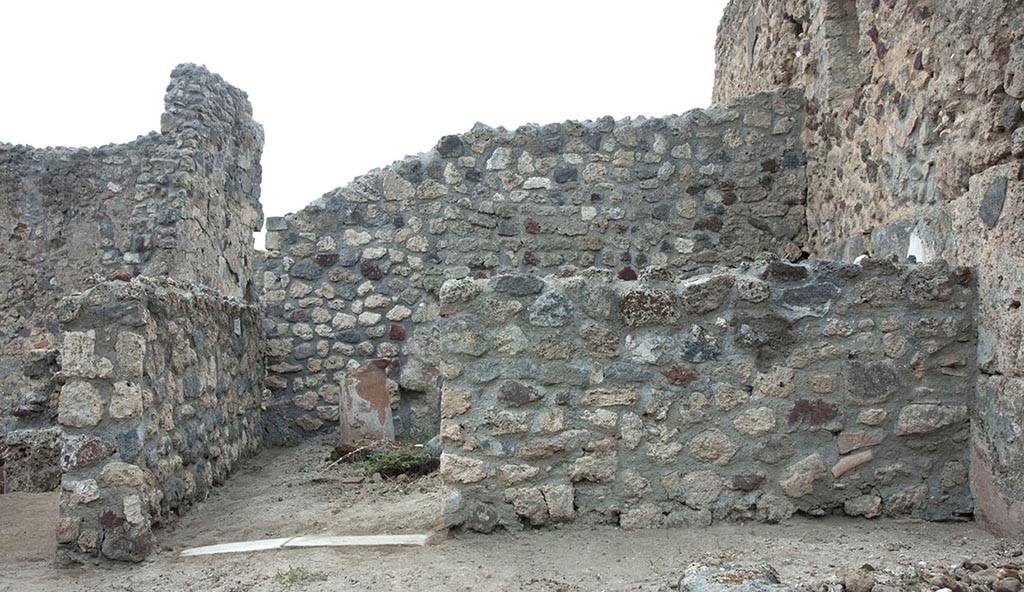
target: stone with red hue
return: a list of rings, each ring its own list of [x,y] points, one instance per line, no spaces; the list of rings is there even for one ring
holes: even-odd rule
[[[839,417],[839,409],[833,404],[821,399],[797,399],[788,415],[788,424],[793,425],[802,425],[814,428],[825,427]]]
[[[125,522],[124,518],[116,514],[110,510],[106,510],[101,516],[99,521],[102,526],[108,529],[112,529],[120,527]]]
[[[114,446],[107,442],[91,436],[67,436],[63,443],[61,453],[61,466],[64,471],[79,469],[90,466],[112,455],[115,451]]]
[[[877,445],[881,443],[886,436],[886,431],[882,429],[864,429],[866,430],[846,431],[839,434],[837,444],[839,453],[844,454],[858,449]]]
[[[406,338],[406,329],[402,325],[398,324],[391,324],[389,332],[389,339],[393,341],[404,341]]]
[[[871,461],[874,457],[874,453],[870,450],[861,452],[840,458],[836,464],[832,467],[831,472],[834,478],[838,478],[861,465]]]
[[[380,267],[369,262],[363,262],[360,267],[361,274],[367,279],[375,281],[382,279],[384,274]]]
[[[333,265],[338,261],[339,257],[337,253],[329,253],[327,254],[320,254],[316,255],[316,261],[320,266],[325,267],[329,267]]]
[[[698,378],[698,374],[694,369],[690,368],[683,369],[678,366],[673,366],[668,370],[662,371],[662,373],[671,384],[683,386],[688,385]]]
[[[384,442],[393,442],[395,437],[394,426],[390,402],[390,394],[387,387],[387,370],[391,360],[377,359],[363,362],[360,366],[346,374],[341,390],[340,413],[340,450],[346,452]]]

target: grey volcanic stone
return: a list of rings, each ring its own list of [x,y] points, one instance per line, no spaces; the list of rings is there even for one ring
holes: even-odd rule
[[[679,354],[681,359],[694,363],[700,363],[715,359],[719,356],[720,350],[716,341],[712,335],[702,327],[698,325],[692,325],[687,333],[680,336],[680,342]]]
[[[305,280],[314,280],[320,277],[323,268],[313,260],[307,259],[295,262],[289,274],[293,277]]]
[[[540,399],[541,395],[535,388],[528,386],[516,381],[505,381],[499,388],[497,396],[498,402],[506,406],[513,407],[521,406]]]
[[[516,274],[514,275],[505,275],[494,278],[490,281],[490,287],[496,292],[510,295],[511,296],[526,296],[540,293],[544,287],[544,283],[541,279],[534,276],[522,274]]]
[[[839,296],[841,290],[833,283],[818,283],[785,290],[780,297],[780,304],[788,309],[816,316],[821,316],[825,314],[830,306]]]
[[[992,182],[986,190],[983,196],[979,210],[979,214],[983,222],[990,228],[995,227],[998,222],[1002,212],[1007,190],[1007,178],[1004,176],[998,176]]]
[[[575,312],[575,308],[571,301],[563,295],[556,292],[549,291],[540,295],[529,308],[529,319],[531,324],[543,327],[556,327],[564,325]]]

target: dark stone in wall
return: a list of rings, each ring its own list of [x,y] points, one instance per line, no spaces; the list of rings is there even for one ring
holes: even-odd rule
[[[297,278],[311,281],[319,278],[322,272],[321,266],[317,265],[317,262],[307,259],[299,260],[292,266],[291,275]]]
[[[780,298],[780,302],[783,306],[792,310],[804,310],[811,314],[820,315],[824,314],[833,301],[840,295],[840,289],[833,283],[818,283],[796,288],[785,289]]]
[[[437,150],[440,155],[445,158],[462,156],[463,150],[463,141],[456,135],[451,135],[447,136],[444,136],[437,145]]]
[[[985,192],[979,210],[979,214],[983,222],[990,228],[995,227],[999,220],[1003,207],[1006,195],[1007,187],[1007,178],[1004,176],[999,176],[991,183]]]
[[[534,294],[538,294],[544,289],[544,282],[535,276],[517,274],[499,276],[491,281],[491,286],[494,291],[512,296],[525,296]]]
[[[887,400],[901,389],[903,383],[902,372],[891,363],[886,361],[875,361],[871,362],[851,361],[848,365],[845,375],[850,400],[862,404],[880,403]]]

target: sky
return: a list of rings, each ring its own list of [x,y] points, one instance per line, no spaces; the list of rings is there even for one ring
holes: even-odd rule
[[[298,210],[326,192],[370,170],[433,147],[442,135],[466,132],[477,122],[513,129],[523,124],[644,115],[661,116],[710,105],[714,63],[714,37],[726,0],[629,1],[525,0],[508,1],[478,0],[306,2],[150,1],[34,1],[8,2],[0,28],[6,51],[0,63],[0,142],[46,146],[90,146],[126,142],[157,129],[171,69],[182,61],[203,64],[249,94],[256,120],[264,126],[262,202],[266,216],[279,216]]]

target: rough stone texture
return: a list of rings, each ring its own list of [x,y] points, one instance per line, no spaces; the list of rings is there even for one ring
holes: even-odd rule
[[[1011,137],[1024,121],[1020,106],[1024,73],[1020,56],[1024,33],[1020,4],[1012,0],[926,2],[922,0],[789,0],[765,3],[760,0],[731,0],[720,25],[716,45],[715,102],[791,85],[805,88],[808,104],[805,138],[808,156],[807,234],[809,252],[835,255],[886,254],[895,238],[905,258],[912,234],[932,256],[949,229],[948,215],[940,209],[966,191],[970,176],[1011,159]],[[882,228],[901,219],[906,221],[901,228],[887,231]]]
[[[808,252],[849,259],[865,253],[926,261],[940,258],[967,266],[976,274],[979,296],[979,399],[975,408],[972,479],[979,517],[1008,535],[1024,533],[1024,449],[1016,437],[1024,428],[1019,412],[1020,372],[1021,233],[1022,173],[1020,165],[1024,134],[1024,11],[1012,0],[927,2],[918,0],[876,1],[791,0],[767,4],[754,0],[732,0],[719,29],[715,94],[716,101],[788,85],[804,86],[809,106],[804,136],[808,159]]]
[[[598,270],[569,278],[546,277],[541,291],[498,292],[505,280],[475,280],[478,290],[441,324],[442,357],[448,366],[443,378],[442,465],[452,467],[444,478],[448,499],[445,518],[449,525],[475,529],[481,511],[491,517],[484,529],[548,525],[553,515],[545,488],[571,489],[576,511],[570,519],[639,528],[753,519],[776,522],[795,512],[906,515],[932,519],[956,519],[971,515],[973,506],[966,479],[969,426],[965,408],[974,398],[974,294],[970,281],[944,265],[847,264],[823,261],[812,264],[781,267],[779,262],[763,262],[689,278],[624,282]],[[659,306],[675,306],[680,312],[637,325],[631,307],[620,305],[638,293],[659,293]],[[530,312],[537,301],[566,301],[569,312],[557,327],[537,320]],[[689,310],[680,303],[692,296],[691,285],[725,277]],[[501,331],[521,331],[524,346],[514,353],[496,347]],[[764,281],[766,298],[756,303],[744,299],[740,286]],[[587,339],[597,329],[615,336],[617,348]],[[896,300],[874,298],[899,286]],[[488,313],[497,308],[513,312],[496,317]],[[658,270],[644,270],[641,275],[658,278]],[[554,349],[566,354],[553,359],[546,354]],[[858,419],[873,423],[868,432]]]
[[[159,133],[153,133],[126,144],[87,149],[41,148],[0,144],[0,461],[7,492],[31,485],[31,490],[53,490],[58,481],[23,478],[31,473],[53,474],[36,460],[55,465],[57,456],[44,457],[45,446],[36,453],[3,452],[10,445],[24,450],[27,440],[4,444],[8,430],[47,429],[56,420],[56,346],[63,341],[54,312],[61,297],[87,287],[92,274],[128,278],[139,275],[174,278],[195,282],[229,295],[254,299],[252,234],[263,224],[259,198],[263,132],[251,117],[251,108],[245,94],[199,66],[181,65],[172,72]]]
[[[312,392],[325,405],[336,405],[333,389],[346,369],[368,358],[396,359],[402,393],[395,410],[397,432],[436,431],[440,363],[435,323],[475,296],[473,279],[519,272],[499,279],[492,288],[498,297],[534,295],[541,286],[535,276],[551,273],[563,275],[594,267],[612,270],[624,279],[636,279],[638,270],[655,263],[676,270],[708,269],[719,261],[745,261],[765,252],[796,259],[804,242],[804,157],[799,139],[804,110],[800,92],[791,90],[743,98],[726,105],[663,118],[589,121],[524,127],[511,131],[479,125],[466,134],[444,137],[433,150],[377,170],[327,194],[297,214],[269,220],[263,284],[274,404],[270,421],[274,441],[289,441],[303,436],[312,413],[293,404],[295,398]],[[573,313],[556,294],[531,300],[532,323],[557,328]],[[636,297],[637,323],[657,321],[661,311],[655,294]],[[722,291],[715,279],[694,287],[681,306],[689,311],[691,299],[715,307],[705,296]],[[519,335],[507,331],[499,348],[519,348]],[[492,306],[486,317],[498,319],[520,311]],[[545,355],[555,360],[567,354],[554,348]]]
[[[64,300],[59,309],[64,336],[89,334],[89,349],[75,349],[74,354],[94,362],[61,371],[65,384],[59,393],[58,420],[62,425],[60,511],[62,524],[74,524],[75,535],[61,541],[59,557],[75,561],[91,556],[130,561],[142,560],[153,546],[151,527],[172,520],[207,495],[212,485],[224,479],[240,457],[255,452],[262,440],[261,409],[265,369],[262,352],[262,325],[258,307],[193,284],[137,278],[128,282],[107,281]],[[92,371],[97,364],[109,369],[101,376]]]
[[[448,524],[482,531],[576,520],[634,527],[706,525],[721,519],[785,520],[795,512],[955,519],[976,513],[1003,533],[1024,533],[1024,373],[1021,308],[1024,183],[1024,13],[1012,0],[928,2],[924,0],[731,0],[719,29],[714,107],[674,117],[529,126],[511,132],[481,125],[327,194],[299,213],[267,221],[267,251],[256,258],[249,242],[262,217],[258,202],[262,135],[244,94],[202,68],[184,64],[173,72],[160,131],[124,145],[83,150],[0,147],[0,491],[61,489],[61,554],[138,561],[152,548],[152,526],[184,510],[262,440],[289,442],[337,424],[343,379],[368,359],[383,359],[392,378],[383,382],[399,433],[440,431]],[[873,257],[860,265],[828,261],[792,265],[807,254],[851,260],[865,253]],[[251,303],[262,294],[265,316]]]
[[[1020,249],[1024,234],[1024,168],[1018,162],[992,168],[971,178],[969,190],[956,201],[954,211],[954,229],[957,234],[959,259],[976,271],[979,292],[978,313],[978,362],[981,373],[978,380],[978,397],[973,409],[972,483],[980,516],[1001,532],[1008,534],[1024,533],[1024,447],[1018,435],[1024,428],[1024,347],[1020,304],[1024,298],[1024,256]],[[1006,179],[1006,197],[996,224],[990,227],[984,220],[981,210],[993,186],[1002,184],[1002,179]]]

